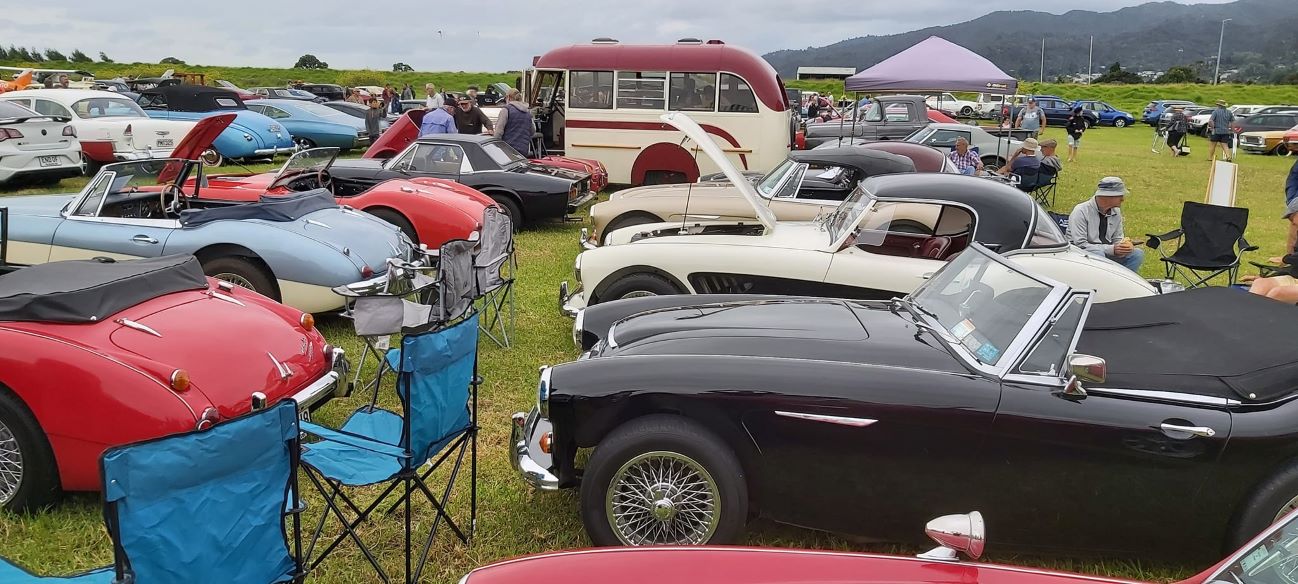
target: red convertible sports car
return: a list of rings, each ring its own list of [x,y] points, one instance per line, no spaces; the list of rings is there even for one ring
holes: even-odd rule
[[[385,131],[380,138],[374,141],[364,154],[362,158],[371,158],[386,159],[391,158],[402,152],[419,137],[419,130],[425,110],[409,110],[404,114]],[[608,172],[601,162],[585,159],[580,159],[554,155],[529,159],[535,164],[573,170],[590,175],[590,190],[597,193],[603,190],[608,184]]]
[[[387,180],[360,193],[335,196],[339,203],[374,215],[400,228],[416,245],[422,244],[434,249],[449,240],[466,238],[480,228],[484,209],[495,204],[493,200],[473,188],[451,181],[427,177]],[[333,188],[329,170],[338,152],[338,148],[317,148],[298,152],[276,173],[207,176],[198,198],[257,201],[264,194],[274,195],[328,188],[337,195],[339,191]]]
[[[930,521],[925,531],[939,546],[916,557],[795,549],[728,547],[660,547],[604,548],[546,553],[511,559],[475,569],[460,580],[460,584],[600,584],[611,581],[621,584],[898,584],[1135,584],[1131,581],[1016,566],[959,561],[961,555],[977,560],[986,544],[982,516],[976,512],[965,515],[949,515]],[[1175,584],[1293,584],[1298,578],[1298,520],[1292,512],[1226,558],[1198,574]]]
[[[6,267],[0,254],[0,506],[10,510],[34,509],[53,502],[61,491],[91,491],[100,488],[99,456],[109,447],[200,428],[249,412],[257,391],[270,403],[291,397],[307,412],[347,389],[344,351],[330,346],[314,325],[313,316],[277,303],[249,290],[205,277],[197,258],[177,255],[120,262],[93,260],[55,262],[21,269]]]

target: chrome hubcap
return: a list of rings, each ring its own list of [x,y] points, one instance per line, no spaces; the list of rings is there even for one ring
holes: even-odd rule
[[[674,452],[656,451],[638,455],[627,462],[613,475],[606,497],[606,511],[610,525],[623,545],[703,544],[709,540],[718,526],[721,512],[718,488],[714,479],[699,463],[684,455]]]
[[[23,458],[16,438],[8,426],[0,421],[0,505],[7,503],[14,498],[22,481],[23,471]]]
[[[624,299],[637,298],[657,296],[657,294],[653,292],[644,290],[637,290],[626,293],[621,297]]]
[[[213,278],[225,281],[238,286],[251,290],[256,291],[256,289],[250,281],[242,275],[231,273],[220,273],[218,274],[212,275]]]
[[[1282,506],[1273,519],[1273,523],[1281,519],[1285,515],[1297,508],[1298,508],[1298,495],[1296,495]]]

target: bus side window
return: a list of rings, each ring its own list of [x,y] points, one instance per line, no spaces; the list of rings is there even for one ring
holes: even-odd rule
[[[714,110],[715,98],[715,86],[716,76],[712,73],[671,73],[669,101],[669,109],[675,111],[699,111],[710,112]]]
[[[572,88],[572,94],[569,105],[574,108],[603,109],[612,109],[613,81],[613,71],[571,71],[570,76]]]
[[[725,73],[720,74],[719,112],[733,112],[754,113],[758,112],[756,98],[750,86],[741,78],[736,75]]]

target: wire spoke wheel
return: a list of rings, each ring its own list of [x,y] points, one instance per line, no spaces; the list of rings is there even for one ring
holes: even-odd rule
[[[620,299],[640,298],[657,296],[658,294],[652,291],[644,290],[636,290],[623,294]]]
[[[257,291],[257,289],[249,279],[242,275],[234,273],[224,272],[212,275],[213,278],[227,282],[250,290]]]
[[[708,542],[719,525],[721,514],[719,489],[711,474],[698,462],[680,453],[664,451],[642,453],[623,464],[613,476],[606,494],[606,512],[610,526],[624,545],[637,546],[675,544],[696,545]]]
[[[1298,494],[1290,499],[1283,505],[1281,507],[1273,518],[1273,523],[1280,520],[1284,516],[1298,507]],[[0,460],[4,460],[1,457]]]
[[[22,453],[19,447],[17,438],[11,429],[0,420],[0,506],[7,503],[14,498],[22,482],[24,465]]]

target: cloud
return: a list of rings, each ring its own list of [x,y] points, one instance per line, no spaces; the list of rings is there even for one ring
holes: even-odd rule
[[[532,57],[557,46],[607,36],[634,43],[671,42],[683,37],[716,38],[763,53],[780,49],[823,45],[854,37],[887,34],[966,21],[990,11],[997,5],[984,3],[974,12],[965,0],[920,0],[806,4],[741,0],[672,0],[594,3],[584,0],[435,4],[360,3],[353,0],[329,0],[247,3],[104,2],[97,0],[63,0],[56,6],[28,3],[0,14],[0,29],[7,33],[0,43],[68,51],[78,48],[93,56],[102,51],[118,61],[154,62],[171,55],[193,64],[290,67],[301,54],[312,53],[335,68],[389,70],[392,63],[405,62],[422,71],[513,71],[529,66]],[[1106,11],[1141,3],[1133,0],[1091,0],[1086,9]]]

